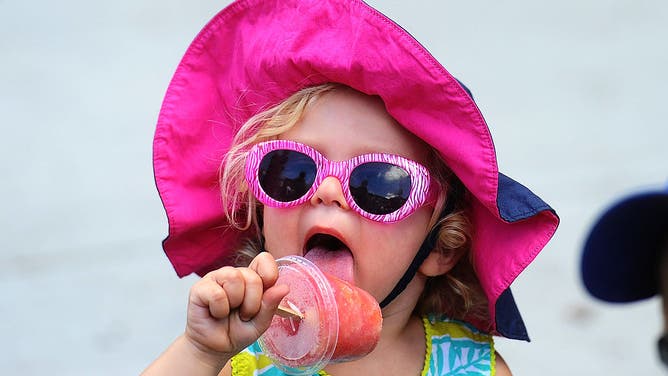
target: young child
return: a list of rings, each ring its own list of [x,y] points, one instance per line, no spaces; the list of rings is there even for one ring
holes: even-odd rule
[[[154,143],[155,179],[169,219],[170,231],[163,247],[179,276],[195,273],[205,276],[191,288],[186,330],[144,373],[148,374],[256,374],[277,375],[282,373],[266,360],[255,343],[269,324],[288,288],[278,283],[277,257],[321,252],[344,267],[347,278],[372,295],[382,306],[383,323],[379,343],[369,355],[353,361],[327,364],[321,374],[346,375],[371,374],[397,375],[426,374],[511,374],[494,349],[492,335],[529,340],[508,286],[548,242],[559,223],[553,210],[523,186],[498,172],[493,144],[485,122],[467,90],[403,29],[360,0],[241,0],[224,9],[198,35],[181,62],[167,92],[159,118]]]
[[[581,263],[581,275],[588,292],[594,297],[603,301],[613,303],[628,303],[650,298],[658,295],[662,297],[663,309],[664,332],[658,342],[659,356],[664,365],[668,366],[668,185],[662,190],[656,190],[639,192],[622,198],[603,213],[590,230],[583,248]]]

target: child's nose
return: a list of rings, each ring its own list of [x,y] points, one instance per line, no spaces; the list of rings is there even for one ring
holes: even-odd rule
[[[328,176],[321,182],[311,200],[311,204],[315,205],[320,204],[330,205],[334,204],[343,209],[350,209],[345,199],[341,183],[336,177]]]

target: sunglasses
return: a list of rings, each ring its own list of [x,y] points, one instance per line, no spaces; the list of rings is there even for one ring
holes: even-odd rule
[[[433,199],[434,190],[428,169],[416,162],[393,154],[375,153],[361,155],[345,161],[330,161],[313,148],[297,142],[286,140],[275,140],[255,144],[248,153],[245,168],[246,180],[254,195],[262,203],[270,207],[285,208],[299,205],[311,199],[324,179],[329,176],[336,177],[341,183],[345,200],[349,207],[364,217],[374,221],[388,223],[402,220]]]

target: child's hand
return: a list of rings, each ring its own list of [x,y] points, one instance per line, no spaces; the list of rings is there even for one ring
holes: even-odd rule
[[[224,267],[207,274],[191,288],[189,300],[185,337],[209,358],[224,362],[255,341],[268,328],[279,303],[288,292],[288,287],[284,285],[274,286],[278,276],[278,267],[273,257],[266,251],[256,256],[248,268]]]

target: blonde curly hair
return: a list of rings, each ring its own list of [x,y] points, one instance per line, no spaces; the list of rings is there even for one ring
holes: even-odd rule
[[[463,320],[472,319],[478,322],[487,322],[489,315],[487,308],[487,299],[481,287],[474,270],[470,251],[471,237],[471,225],[466,214],[469,208],[465,189],[459,180],[446,165],[435,149],[431,148],[426,166],[441,188],[429,227],[440,226],[436,245],[432,252],[463,254],[456,265],[447,273],[441,276],[428,278],[425,288],[414,311],[420,315],[435,314]],[[244,167],[247,151],[257,143],[274,139],[294,126],[301,119],[308,106],[329,92],[346,87],[340,84],[329,83],[302,89],[277,105],[259,113],[249,119],[243,124],[233,140],[232,145],[221,164],[219,175],[223,205],[228,222],[235,228],[251,234],[239,248],[235,256],[235,264],[239,266],[247,266],[251,259],[261,251],[262,236],[261,231],[262,212],[261,205],[253,196],[244,178]],[[446,203],[446,198],[457,202],[450,203],[452,210],[442,218],[438,218]],[[451,192],[462,192],[455,197]]]

